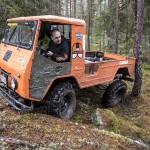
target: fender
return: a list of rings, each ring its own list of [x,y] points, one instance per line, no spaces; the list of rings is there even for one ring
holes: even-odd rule
[[[64,82],[68,81],[73,84],[73,86],[77,88],[81,88],[79,83],[78,82],[77,78],[73,75],[65,75],[62,77],[63,76],[58,76],[53,79],[48,86],[43,96],[43,100],[44,99],[46,95],[47,95],[49,90],[55,85],[57,84],[55,83],[62,82],[66,81]]]

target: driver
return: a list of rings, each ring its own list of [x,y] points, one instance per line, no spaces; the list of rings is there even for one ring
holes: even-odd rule
[[[65,40],[61,38],[61,34],[60,31],[59,31],[55,29],[51,31],[51,42],[50,40],[47,52],[47,56],[51,58],[52,60],[57,61],[67,61],[69,56],[69,49],[68,42]]]

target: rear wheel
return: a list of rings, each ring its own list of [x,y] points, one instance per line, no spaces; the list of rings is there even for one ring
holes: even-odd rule
[[[48,99],[45,104],[46,112],[48,114],[68,120],[71,119],[74,113],[76,106],[76,99],[75,92],[72,86],[73,85],[68,82],[66,83],[60,83],[55,86],[50,92],[48,98]]]
[[[121,102],[121,101],[126,93],[127,89],[127,87],[126,83],[121,80],[116,80],[112,82],[109,86],[104,93],[103,98],[103,105],[106,107],[112,107],[116,105],[120,102]]]

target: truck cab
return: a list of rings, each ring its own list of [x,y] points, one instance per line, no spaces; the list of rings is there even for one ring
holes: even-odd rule
[[[110,86],[119,88],[118,95],[119,98],[115,101],[113,97],[112,102],[109,94],[111,87],[107,88],[103,98],[104,103],[106,107],[113,106],[120,102],[126,90],[126,84],[121,79],[129,80],[133,73],[135,62],[135,58],[129,58],[125,56],[98,51],[86,52],[85,40],[86,34],[86,24],[83,20],[71,18],[46,15],[48,16],[39,16],[23,17],[8,19],[4,35],[0,45],[0,93],[6,100],[9,104],[18,110],[29,110],[33,109],[35,101],[44,102],[46,113],[65,119],[70,119],[73,115],[76,105],[75,88],[80,88],[80,89],[110,82]],[[69,59],[64,62],[60,62],[54,61],[42,55],[43,51],[47,51],[48,45],[51,40],[50,31],[56,29],[60,31],[62,37],[68,42],[69,50]],[[40,45],[41,36],[46,36],[48,40],[42,45]],[[111,94],[116,94],[116,91]]]

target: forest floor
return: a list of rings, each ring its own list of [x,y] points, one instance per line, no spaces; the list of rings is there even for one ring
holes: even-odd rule
[[[97,87],[89,88],[82,90],[77,91],[77,97],[78,103],[76,111],[74,116],[71,121],[67,121],[44,114],[43,107],[37,108],[31,112],[23,112],[17,111],[7,105],[4,99],[0,97],[0,149],[61,149],[67,150],[74,149],[84,149],[95,150],[99,149],[104,150],[125,150],[129,149],[134,150],[140,150],[147,149],[150,144],[150,67],[146,65],[143,70],[143,84],[142,89],[141,96],[137,98],[131,97],[130,94],[133,84],[127,82],[129,88],[128,93],[125,98],[123,102],[117,105],[116,107],[107,109],[102,106],[101,101],[103,92]],[[97,109],[104,120],[104,126],[95,125],[92,120],[92,116]],[[130,140],[131,139],[136,140],[148,146],[144,147],[137,142]]]

